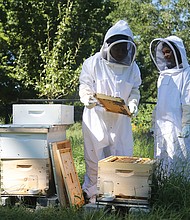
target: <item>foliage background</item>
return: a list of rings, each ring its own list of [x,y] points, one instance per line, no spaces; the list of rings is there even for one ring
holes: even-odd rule
[[[104,35],[110,26],[120,19],[126,20],[129,24],[134,34],[138,51],[136,59],[142,74],[143,83],[141,87],[141,102],[152,101],[156,101],[156,89],[157,71],[153,65],[149,55],[149,44],[154,38],[161,37],[166,37],[173,34],[177,35],[183,39],[187,50],[187,55],[190,55],[190,40],[189,36],[190,32],[190,5],[189,1],[183,0],[95,0],[54,0],[56,1],[42,0],[37,1],[31,0],[0,0],[0,104],[5,104],[16,101],[22,98],[44,98],[51,99],[78,98],[78,79],[82,63],[85,59],[100,49]]]
[[[0,18],[0,80],[1,84],[0,99],[3,102],[8,102],[16,100],[19,98],[46,98],[53,99],[78,96],[77,90],[78,86],[78,78],[81,64],[83,61],[84,57],[88,57],[91,53],[96,51],[99,46],[102,39],[102,35],[109,23],[105,18],[112,8],[110,1],[67,0],[57,0],[53,1],[43,0],[39,1],[25,0],[5,0],[0,3],[1,20]]]

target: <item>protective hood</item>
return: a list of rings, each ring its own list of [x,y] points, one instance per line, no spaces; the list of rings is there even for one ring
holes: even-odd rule
[[[172,73],[174,71],[183,69],[189,66],[187,59],[186,52],[182,39],[176,36],[170,36],[166,38],[157,38],[153,40],[150,44],[150,55],[154,63],[160,72],[163,71],[167,70],[167,72],[169,71]],[[166,45],[172,50],[174,58],[174,65],[171,64],[164,56],[163,50],[162,50]]]
[[[101,52],[102,57],[109,63],[115,63],[121,65],[130,66],[133,62],[135,58],[136,52],[136,46],[134,42],[133,41],[133,35],[131,30],[128,25],[124,20],[120,20],[108,30],[105,36],[103,44],[100,52]],[[114,59],[111,55],[110,51],[112,47],[119,43],[127,43],[127,51],[128,51],[126,56],[123,60],[119,62]]]

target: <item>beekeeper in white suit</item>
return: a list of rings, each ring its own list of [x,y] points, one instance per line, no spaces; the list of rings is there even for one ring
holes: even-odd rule
[[[133,156],[133,142],[131,122],[131,118],[121,114],[108,112],[102,107],[98,105],[97,100],[93,97],[95,93],[100,93],[116,97],[121,97],[129,108],[131,113],[136,117],[138,110],[138,105],[140,97],[139,87],[141,83],[141,78],[139,69],[135,61],[136,49],[133,39],[133,35],[126,21],[120,20],[108,30],[105,36],[102,48],[99,52],[84,61],[80,77],[80,82],[79,93],[81,102],[85,105],[82,124],[84,140],[84,152],[86,168],[86,172],[83,186],[82,187],[88,198],[93,197],[97,192],[97,183],[98,161],[111,155],[120,155]]]
[[[178,36],[170,36],[164,39],[162,38],[154,39],[150,44],[150,54],[154,63],[159,71],[159,75],[157,83],[158,90],[157,103],[155,110],[154,121],[155,157],[159,159],[165,170],[165,175],[170,175],[172,170],[176,173],[186,172],[189,173],[188,168],[190,157],[189,158],[190,146],[190,68],[187,60],[186,53],[183,42]]]

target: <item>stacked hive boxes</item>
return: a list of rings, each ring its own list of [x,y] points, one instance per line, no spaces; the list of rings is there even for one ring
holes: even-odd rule
[[[13,124],[0,125],[0,148],[1,170],[1,196],[14,195],[32,196],[39,195],[47,196],[54,192],[53,176],[51,169],[49,146],[52,142],[62,141],[66,139],[66,133],[67,125],[74,123],[74,106],[58,104],[18,104],[13,106]]]

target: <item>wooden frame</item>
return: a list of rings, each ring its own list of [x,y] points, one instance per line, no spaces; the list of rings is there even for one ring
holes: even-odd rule
[[[57,151],[59,161],[61,169],[64,179],[66,189],[69,201],[70,204],[79,206],[84,205],[84,199],[82,191],[78,177],[74,163],[72,156],[72,153],[70,148],[64,148],[66,149],[61,149]]]
[[[71,145],[69,140],[64,140],[66,141],[52,143],[51,149],[53,168],[57,194],[60,202],[62,206],[67,206],[67,204],[81,206],[85,203],[80,184],[76,170],[73,159],[72,154]]]
[[[50,150],[52,165],[53,172],[55,185],[56,191],[60,204],[65,207],[69,203],[66,191],[65,185],[63,179],[63,177],[60,166],[57,154],[57,150],[62,149],[63,149],[66,147],[71,147],[70,144],[70,143],[67,139],[66,141],[51,143],[50,146]]]
[[[123,114],[128,116],[131,117],[131,114],[128,108],[125,104],[124,100],[119,97],[114,97],[103,94],[100,94],[98,93],[94,95],[94,96],[106,110],[111,112],[116,113]]]

